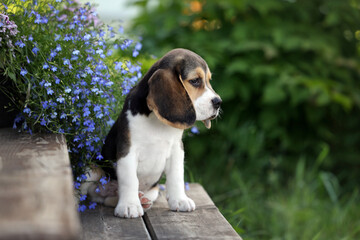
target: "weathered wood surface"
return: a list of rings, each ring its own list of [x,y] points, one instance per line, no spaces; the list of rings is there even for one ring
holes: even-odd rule
[[[81,214],[81,218],[83,227],[83,240],[118,239],[233,239],[242,240],[231,226],[221,214],[201,185],[197,184],[190,184],[190,188],[187,193],[195,202],[198,208],[193,212],[174,212],[170,211],[165,197],[165,193],[163,190],[154,205],[142,218],[134,219],[121,219],[113,216],[114,209],[102,206],[98,207],[94,210],[88,210]]]
[[[132,239],[136,240],[147,239],[151,239],[142,218],[130,219],[126,219],[118,218],[114,216],[114,208],[106,207],[102,206],[98,206],[93,210],[88,210],[80,214],[83,228],[83,240],[113,240],[124,239],[128,240]]]
[[[72,174],[69,164],[69,159],[65,140],[62,135],[48,134],[21,134],[12,129],[0,129],[0,239],[78,239],[80,235],[80,223],[76,208],[73,192]]]
[[[153,239],[235,239],[239,240],[241,238],[222,215],[212,201],[204,189],[200,184],[190,184],[190,188],[187,192],[188,196],[193,199],[196,204],[196,210],[192,212],[173,212],[169,210],[164,192],[159,198],[151,209],[145,214],[144,219],[149,230],[150,234]]]

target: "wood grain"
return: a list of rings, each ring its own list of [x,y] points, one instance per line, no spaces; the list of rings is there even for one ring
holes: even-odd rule
[[[106,207],[102,206],[98,206],[93,210],[87,210],[80,214],[83,228],[83,240],[111,240],[124,239],[128,240],[133,239],[151,239],[146,228],[142,218],[130,219],[116,218],[113,213],[115,208]]]
[[[196,204],[197,208],[194,212],[173,212],[169,210],[164,192],[159,197],[152,209],[145,214],[144,219],[150,234],[153,239],[241,239],[240,237],[222,215],[212,201],[201,185],[197,184],[190,184],[190,188],[187,192],[188,196],[193,199]]]
[[[62,135],[48,134],[35,134],[31,135],[18,133],[12,129],[0,129],[0,239],[78,239],[80,235],[80,223],[76,208],[73,192],[73,187],[72,176],[65,139]]]

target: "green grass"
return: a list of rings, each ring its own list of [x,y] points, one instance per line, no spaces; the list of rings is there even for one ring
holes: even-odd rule
[[[270,175],[270,181],[264,182],[261,176],[245,177],[239,169],[232,169],[226,186],[221,182],[210,182],[216,185],[209,188],[209,192],[216,204],[230,223],[243,239],[302,240],[329,240],[333,239],[340,240],[360,239],[360,195],[358,189],[354,189],[348,193],[344,193],[333,174],[319,170],[315,167],[309,168],[305,167],[305,161],[301,159],[296,165],[295,174],[288,179],[282,181]],[[203,186],[207,187],[204,181],[208,177],[204,176]]]

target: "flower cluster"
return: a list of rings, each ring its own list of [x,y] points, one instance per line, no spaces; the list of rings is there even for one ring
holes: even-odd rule
[[[115,32],[112,27],[101,25],[94,10],[90,4],[81,5],[70,0],[66,1],[57,0],[45,1],[5,0],[0,10],[7,14],[0,14],[0,44],[4,44],[1,39],[6,39],[6,44],[13,48],[0,48],[0,54],[5,58],[0,58],[0,74],[4,74],[15,83],[20,92],[19,107],[23,115],[15,119],[14,127],[19,127],[30,132],[35,130],[62,133],[67,137],[67,143],[75,179],[74,187],[78,190],[82,181],[86,181],[86,170],[95,162],[107,162],[101,155],[101,147],[105,136],[119,112],[125,95],[129,92],[130,88],[142,77],[140,64],[133,61],[138,56],[142,43],[124,38],[123,29],[119,32]],[[79,208],[80,212],[86,208],[86,204],[80,204]],[[81,195],[79,200],[86,203],[87,197]],[[89,208],[95,207],[95,203],[90,203]],[[15,38],[11,42],[9,36]]]
[[[17,26],[14,22],[9,20],[9,16],[8,16],[4,14],[0,14],[0,47],[6,47],[11,51],[11,55],[14,56],[13,49],[14,47],[12,38],[16,36],[18,32],[17,27]]]

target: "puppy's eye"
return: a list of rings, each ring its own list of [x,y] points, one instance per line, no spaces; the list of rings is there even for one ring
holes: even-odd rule
[[[190,84],[194,86],[195,87],[200,87],[202,82],[202,79],[201,78],[197,78],[195,79],[189,80]]]

